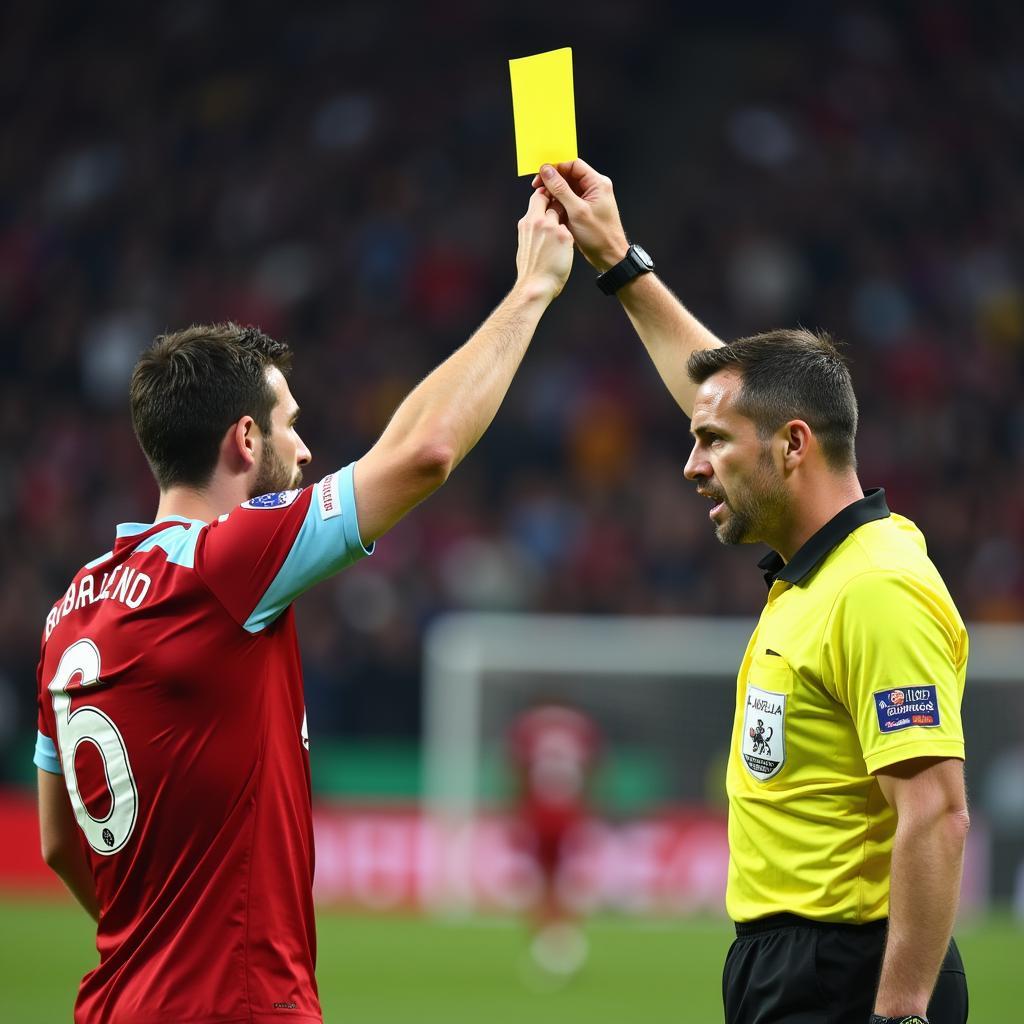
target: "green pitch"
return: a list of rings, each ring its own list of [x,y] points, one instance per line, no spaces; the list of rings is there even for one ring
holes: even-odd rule
[[[520,925],[506,920],[445,923],[420,919],[349,917],[323,911],[319,916],[319,980],[327,1024],[620,1024],[624,1021],[659,1024],[714,1024],[720,1020],[720,966],[731,938],[726,923],[702,920],[660,925],[605,917],[588,924],[592,955],[584,973],[562,991],[536,992],[525,986],[519,974],[525,941]],[[78,978],[93,963],[91,922],[71,905],[0,898],[0,1018],[24,1024],[56,1024],[68,1021]],[[1020,1002],[1013,994],[1024,959],[1024,929],[1005,918],[993,918],[957,929],[971,988],[971,1021],[1017,1020]]]

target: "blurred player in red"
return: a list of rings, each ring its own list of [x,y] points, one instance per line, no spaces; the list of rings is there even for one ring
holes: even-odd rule
[[[509,739],[510,754],[517,781],[519,821],[537,866],[542,889],[533,914],[531,955],[536,966],[553,977],[569,977],[583,966],[587,952],[586,939],[563,893],[562,876],[572,838],[589,813],[589,792],[600,748],[598,728],[587,715],[567,704],[548,700],[531,707],[514,722]]]
[[[291,604],[304,590],[371,552],[374,541],[441,484],[477,441],[495,414],[544,311],[561,289],[571,266],[573,243],[544,198],[535,196],[519,225],[518,282],[475,335],[410,393],[367,455],[300,490],[302,470],[312,458],[296,429],[298,406],[288,387],[289,348],[254,329],[224,324],[163,335],[139,361],[130,384],[133,425],[159,484],[160,499],[154,522],[118,525],[113,549],[80,569],[46,618],[38,676],[37,763],[42,854],[97,923],[98,966],[82,980],[74,1014],[75,1024],[261,1024],[282,1021],[318,1024],[322,1019],[314,974],[313,841],[309,759],[300,659]]]

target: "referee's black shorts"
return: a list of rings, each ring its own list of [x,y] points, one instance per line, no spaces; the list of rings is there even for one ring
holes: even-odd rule
[[[794,915],[781,914],[735,927],[738,934],[729,951],[722,976],[726,1024],[866,1024],[872,1012],[886,936],[886,920],[861,925],[814,922]],[[951,940],[928,1011],[930,1024],[963,1024],[967,1021],[968,997],[964,968],[957,946]]]

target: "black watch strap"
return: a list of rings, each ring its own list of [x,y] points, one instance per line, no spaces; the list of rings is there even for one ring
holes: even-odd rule
[[[872,1014],[869,1024],[929,1024],[927,1018],[920,1015],[914,1014],[896,1017]]]
[[[596,280],[598,288],[606,295],[613,295],[623,286],[637,277],[654,270],[654,262],[642,247],[632,243],[627,250],[625,257],[617,264],[598,276]]]

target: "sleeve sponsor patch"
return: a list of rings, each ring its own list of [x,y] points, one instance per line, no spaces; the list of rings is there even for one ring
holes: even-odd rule
[[[937,688],[934,684],[925,686],[910,686],[877,691],[873,695],[880,732],[886,734],[914,726],[927,727],[935,727],[940,725],[940,715]]]
[[[342,514],[341,499],[339,491],[338,473],[333,473],[322,479],[317,485],[317,496],[321,518],[327,520]]]
[[[243,503],[241,508],[260,510],[275,509],[285,507],[293,503],[301,492],[298,488],[264,494],[253,498]]]

